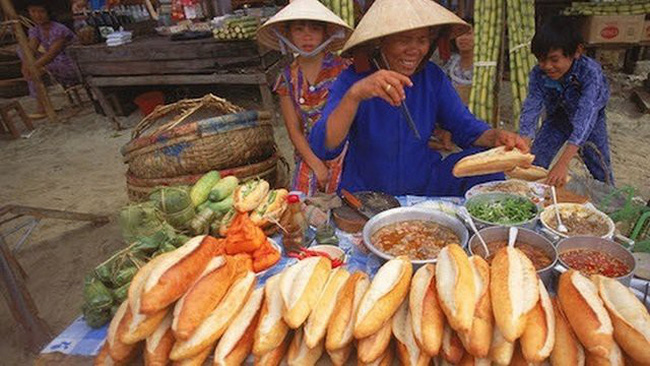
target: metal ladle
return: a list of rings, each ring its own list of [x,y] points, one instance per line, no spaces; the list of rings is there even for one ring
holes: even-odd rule
[[[558,206],[555,186],[551,186],[552,198],[553,198],[554,210],[556,215],[557,223],[558,223],[557,230],[561,233],[567,233],[568,231],[567,227],[562,223]]]
[[[470,228],[471,228],[478,238],[486,254],[485,253],[485,258],[488,258],[490,254],[489,251],[488,247],[486,243],[480,234],[471,216],[465,207],[460,207],[459,212],[465,221],[469,223]]]
[[[516,241],[518,233],[518,228],[513,226],[509,228],[509,235],[508,246],[512,248],[514,248]]]

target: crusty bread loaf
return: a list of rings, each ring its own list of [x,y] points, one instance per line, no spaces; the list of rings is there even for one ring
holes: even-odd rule
[[[264,295],[264,288],[258,288],[252,292],[245,304],[224,333],[219,342],[215,350],[214,357],[214,365],[219,366],[237,366],[242,364],[252,349],[255,329],[256,329],[259,317],[259,313]]]
[[[292,335],[287,333],[281,343],[275,348],[264,354],[254,356],[254,366],[278,366],[282,361],[287,353],[290,344],[292,339]]]
[[[181,297],[195,281],[219,249],[216,238],[208,236],[198,236],[191,239],[179,248],[173,251],[154,267],[146,280],[141,297],[141,312],[145,314],[152,314],[166,308]]]
[[[393,348],[390,344],[386,349],[386,351],[378,358],[374,361],[370,363],[365,363],[360,360],[358,360],[357,365],[360,366],[389,366],[393,365],[393,361],[394,353]]]
[[[281,274],[277,274],[267,280],[264,289],[265,293],[264,300],[260,314],[260,319],[254,337],[253,354],[257,356],[261,356],[266,354],[279,347],[285,339],[289,329],[282,317],[283,309],[283,304],[279,286]]]
[[[332,351],[327,351],[331,361],[334,366],[341,366],[345,365],[351,354],[354,348],[353,342],[340,349]]]
[[[315,306],[311,312],[304,326],[304,334],[306,345],[310,348],[314,348],[319,342],[325,338],[326,331],[335,307],[335,305],[338,295],[350,276],[349,272],[343,268],[337,268],[332,270]]]
[[[463,357],[459,363],[458,362],[458,366],[490,366],[492,362],[488,359],[484,358],[476,358],[470,354],[469,353],[465,353]]]
[[[499,327],[493,327],[493,333],[489,356],[488,358],[496,365],[502,366],[506,366],[510,365],[514,352],[515,344],[507,341],[503,336],[498,328]]]
[[[233,207],[239,212],[249,212],[257,208],[263,201],[269,191],[269,183],[264,180],[250,180],[238,186],[233,193]]]
[[[304,323],[315,306],[317,302],[331,270],[331,260],[320,256],[307,258],[284,270],[280,279],[280,289],[283,300],[284,308],[283,318],[290,328],[296,329]]]
[[[355,320],[354,331],[354,335],[357,339],[369,337],[381,329],[385,323],[390,320],[402,302],[408,295],[412,273],[412,264],[407,256],[400,256],[386,262],[378,271],[374,278],[368,290],[363,297],[359,306]]]
[[[432,358],[429,355],[420,350],[413,335],[413,331],[411,326],[412,322],[407,298],[402,303],[395,314],[392,320],[392,330],[395,338],[397,354],[401,365],[410,366],[427,366]]]
[[[550,358],[552,365],[557,366],[585,366],[585,351],[575,335],[562,311],[559,303],[555,297],[552,300],[554,310],[556,327],[555,328],[555,343]]]
[[[172,328],[177,339],[184,340],[188,339],[195,330],[214,308],[218,305],[234,280],[235,270],[233,260],[228,256],[213,257],[197,280],[192,286],[180,299],[176,304],[174,308],[174,317]]]
[[[219,304],[205,319],[187,340],[179,341],[175,343],[170,356],[172,360],[180,360],[194,356],[201,352],[206,348],[214,344],[223,334],[234,318],[239,312],[252,292],[256,282],[256,278],[254,273],[250,271],[243,276],[237,279],[229,289],[227,293]]]
[[[443,330],[443,337],[440,356],[444,360],[451,364],[455,364],[459,363],[463,356],[465,352],[461,341],[456,332],[453,331],[447,323]]]
[[[612,323],[607,311],[598,293],[598,289],[594,283],[577,271],[569,270],[560,276],[558,288],[558,298],[564,313],[576,335],[584,347],[585,351],[604,358],[608,358],[614,344]]]
[[[476,304],[471,330],[467,333],[458,335],[463,343],[465,350],[472,356],[472,363],[476,357],[476,362],[481,359],[487,357],[489,353],[492,337],[494,323],[491,302],[489,287],[490,281],[490,268],[488,263],[482,258],[478,256],[473,256],[469,259],[474,277]]]
[[[107,333],[107,337],[108,351],[111,359],[116,362],[124,362],[133,357],[134,350],[137,348],[137,344],[126,344],[121,340],[123,335],[127,330],[128,324],[130,323],[132,316],[128,301],[124,301],[117,310],[109,326]]]
[[[320,358],[324,349],[324,341],[319,342],[316,347],[312,348],[307,347],[304,339],[302,327],[294,332],[294,336],[289,347],[287,362],[289,366],[313,366]]]
[[[356,272],[351,275],[342,289],[335,304],[335,308],[329,323],[326,336],[326,350],[336,350],[345,347],[353,341],[353,337],[354,321],[358,307],[364,294],[370,286],[368,275],[363,272]]]
[[[364,363],[372,363],[382,356],[385,352],[390,343],[392,335],[392,321],[388,321],[384,325],[378,332],[368,337],[357,340],[357,358]]]
[[[414,336],[420,348],[430,356],[436,356],[439,352],[442,341],[442,333],[445,321],[443,312],[439,305],[435,277],[435,265],[431,264],[427,264],[417,270],[411,281],[411,286],[409,294],[409,304],[411,315]]]
[[[632,293],[630,289],[616,280],[606,277],[598,275],[593,277],[594,281],[597,285],[600,296],[609,314],[613,324],[613,330],[614,337],[619,346],[632,358],[636,361],[640,363],[650,364],[650,315],[647,309],[636,296]]]
[[[445,247],[440,251],[436,267],[436,284],[441,307],[451,328],[460,333],[466,333],[471,330],[477,298],[473,272],[467,255],[459,245],[453,244]]]
[[[526,322],[526,315],[537,303],[539,296],[538,282],[536,271],[530,259],[517,248],[506,247],[497,251],[491,265],[490,286],[490,292],[495,319],[495,323],[503,336],[508,342],[513,343],[523,334]]]
[[[532,165],[529,167],[516,167],[510,171],[506,171],[505,173],[508,178],[515,179],[519,179],[531,182],[534,182],[546,179],[548,175],[548,170],[542,167]]]
[[[153,333],[146,338],[146,343],[144,354],[145,366],[166,366],[169,362],[169,355],[175,341],[171,327],[173,315],[169,312]]]
[[[552,304],[546,288],[540,278],[539,281],[539,300],[537,304],[528,314],[526,327],[520,340],[520,344],[524,358],[529,362],[539,363],[549,357],[554,346],[555,342],[555,317]]]
[[[194,356],[173,362],[172,365],[175,366],[203,366],[206,360],[213,351],[214,345],[210,345],[202,350]]]
[[[522,153],[519,149],[515,148],[507,152],[505,146],[500,146],[492,149],[465,157],[456,163],[453,169],[453,175],[457,177],[462,177],[482,175],[510,171],[517,167],[528,167],[534,159],[534,155]]]
[[[588,366],[634,366],[626,364],[625,358],[622,351],[618,345],[614,343],[607,357],[602,357],[596,354],[591,353],[587,353],[586,358],[586,363],[584,363]],[[647,365],[646,363],[642,363],[642,365]]]

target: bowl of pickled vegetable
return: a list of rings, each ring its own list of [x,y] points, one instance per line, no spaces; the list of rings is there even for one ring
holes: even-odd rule
[[[528,197],[504,193],[486,193],[474,196],[468,199],[465,203],[466,208],[477,225],[481,227],[496,226],[518,226],[530,228],[534,228],[536,224],[539,214],[539,207]]]

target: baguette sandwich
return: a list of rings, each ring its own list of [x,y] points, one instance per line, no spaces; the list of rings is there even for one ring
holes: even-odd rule
[[[169,362],[169,356],[175,340],[171,327],[173,315],[169,312],[153,333],[146,338],[144,357],[145,366],[166,366]]]
[[[596,354],[592,353],[587,353],[586,358],[586,366],[625,366],[629,364],[625,362],[625,357],[620,347],[615,343],[614,343],[607,357],[602,357]],[[642,363],[642,365],[649,365],[646,363]]]
[[[342,348],[353,342],[353,338],[354,321],[357,310],[362,298],[370,285],[368,275],[362,272],[355,272],[349,278],[339,294],[335,306],[334,312],[329,322],[326,337],[326,350],[332,351]]]
[[[133,357],[138,347],[138,344],[127,344],[122,341],[122,335],[126,332],[132,316],[128,301],[124,301],[119,307],[114,316],[108,328],[106,344],[107,344],[108,352],[111,360],[117,363],[124,363]]]
[[[179,340],[175,343],[169,358],[175,361],[189,358],[198,354],[214,344],[223,334],[234,318],[240,311],[248,298],[252,292],[256,282],[256,278],[254,273],[249,271],[234,282],[222,300],[212,312],[208,315],[187,340]]]
[[[506,247],[499,250],[492,261],[490,279],[490,292],[496,325],[505,339],[513,344],[524,332],[527,314],[535,307],[539,299],[539,288],[536,271],[530,259],[517,248]]]
[[[473,362],[478,363],[480,359],[486,358],[489,353],[492,337],[494,324],[489,287],[490,283],[490,268],[488,263],[482,258],[478,256],[472,256],[469,259],[474,277],[476,299],[476,307],[474,313],[474,317],[470,332],[463,334],[458,334],[466,350],[472,357]]]
[[[378,332],[368,337],[357,340],[357,358],[364,363],[371,363],[379,359],[382,355],[386,353],[386,350],[389,346],[392,335],[392,321],[388,321],[384,325]]]
[[[412,328],[411,326],[412,322],[409,310],[408,299],[406,299],[397,310],[392,320],[392,329],[396,342],[397,355],[401,365],[410,366],[427,366],[432,358],[420,349],[414,337]]]
[[[471,330],[477,298],[474,274],[468,258],[463,249],[459,245],[453,244],[445,247],[439,252],[436,268],[436,284],[441,307],[451,328],[460,333],[466,333]]]
[[[210,345],[205,348],[195,355],[181,360],[175,361],[171,364],[174,366],[203,366],[205,362],[214,349],[214,345]]]
[[[401,304],[408,294],[412,272],[412,264],[407,256],[400,256],[386,262],[378,271],[373,280],[368,290],[363,297],[359,306],[356,317],[354,327],[354,335],[357,339],[369,337],[379,331],[393,316]]]
[[[286,189],[278,189],[276,190],[271,190],[264,199],[262,203],[251,213],[250,218],[254,224],[260,227],[264,227],[271,223],[279,222],[288,205],[287,198],[289,194]]]
[[[463,158],[455,164],[452,172],[455,177],[464,177],[482,175],[510,171],[517,167],[526,167],[530,166],[534,159],[534,155],[522,152],[517,148],[507,151],[505,146],[499,146],[486,151],[468,156]]]
[[[562,310],[575,333],[587,352],[607,359],[614,345],[613,328],[612,322],[604,305],[598,293],[598,289],[594,283],[577,271],[569,270],[560,276],[558,288],[558,297]]]
[[[315,306],[305,323],[304,330],[305,343],[310,348],[314,348],[320,341],[324,339],[327,328],[333,313],[338,295],[344,286],[350,275],[348,271],[343,268],[337,268],[332,270]]]
[[[527,361],[537,363],[541,362],[549,357],[555,345],[555,326],[556,328],[555,316],[552,303],[547,291],[540,278],[539,281],[539,300],[537,304],[531,311],[528,316],[526,327],[520,341],[523,356]]]
[[[269,191],[269,183],[264,180],[252,179],[238,186],[233,193],[233,207],[239,212],[243,213],[252,211],[258,207],[264,200]]]
[[[283,309],[283,303],[279,286],[281,274],[277,274],[267,280],[264,289],[265,293],[264,300],[260,314],[260,319],[255,333],[252,353],[256,356],[262,356],[267,354],[280,347],[285,339],[289,329],[282,317]]]
[[[435,278],[435,265],[428,264],[418,269],[412,279],[409,297],[409,304],[411,315],[413,332],[416,341],[422,350],[432,357],[437,355],[440,349],[442,341],[442,334],[445,320],[443,312],[439,305]]]
[[[449,363],[454,365],[459,363],[463,357],[465,353],[465,349],[463,347],[462,342],[456,332],[455,333],[448,324],[445,324],[442,337],[443,337],[441,349],[441,358],[445,361]]]
[[[283,317],[287,325],[292,329],[296,329],[304,323],[315,306],[329,276],[331,269],[331,261],[327,258],[318,256],[307,258],[284,270],[280,278],[280,292],[282,296],[284,307]]]
[[[600,296],[609,314],[613,324],[613,332],[614,338],[620,347],[632,358],[639,363],[644,364],[650,364],[650,315],[647,309],[635,295],[630,290],[630,289],[614,279],[598,275],[593,278],[598,288]]]
[[[215,238],[208,236],[198,236],[187,241],[184,245],[165,256],[151,271],[145,282],[141,297],[141,304],[140,311],[145,314],[152,314],[166,308],[182,296],[201,274],[212,258],[217,254],[221,247]]]
[[[261,355],[254,355],[254,366],[276,366],[280,365],[282,361],[285,357],[292,339],[292,336],[289,334],[285,334],[284,338],[279,345],[275,348]]]
[[[390,366],[393,364],[393,360],[394,354],[393,348],[390,344],[386,349],[384,353],[374,361],[370,363],[366,363],[359,360],[358,361],[357,365],[360,366]]]
[[[172,327],[176,339],[183,340],[188,339],[195,330],[201,323],[219,303],[225,295],[228,289],[234,280],[235,273],[234,262],[231,257],[225,256],[219,256],[212,259],[197,280],[192,286],[180,299],[176,304],[173,311],[174,315]]]
[[[488,359],[484,358],[476,358],[470,354],[466,353],[458,364],[458,366],[490,366],[492,362]]]
[[[542,167],[532,165],[529,167],[516,167],[510,171],[506,171],[505,174],[508,178],[513,179],[520,179],[525,181],[534,182],[546,179],[548,175],[548,170]]]
[[[324,348],[324,341],[319,342],[314,348],[307,347],[304,339],[302,327],[294,332],[294,336],[289,347],[287,362],[289,366],[313,366],[322,356]]]
[[[252,292],[245,304],[232,322],[219,341],[214,354],[214,365],[223,366],[234,366],[241,365],[252,349],[255,329],[259,318],[259,313],[264,295],[264,288],[258,288]]]
[[[354,347],[353,343],[351,343],[346,346],[342,348],[332,351],[327,351],[331,361],[334,366],[341,366],[345,365],[350,356],[352,352]]]
[[[555,317],[555,337],[556,341],[550,356],[551,363],[556,366],[585,366],[585,353],[583,348],[573,331],[561,309],[561,307],[556,298],[552,299]]]
[[[503,366],[508,366],[512,360],[515,348],[515,344],[507,341],[503,336],[497,327],[493,327],[493,335],[488,358],[496,365]]]

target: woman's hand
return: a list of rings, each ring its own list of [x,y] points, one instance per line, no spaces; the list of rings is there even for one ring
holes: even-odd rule
[[[558,161],[553,167],[550,171],[545,182],[546,184],[558,187],[560,187],[567,183],[568,169],[568,165]]]
[[[453,150],[452,138],[452,134],[448,131],[440,128],[436,128],[433,133],[434,140],[429,140],[429,148],[440,151],[448,152]]]
[[[530,149],[529,144],[526,140],[519,135],[515,133],[499,129],[497,129],[495,139],[495,146],[505,146],[507,150],[511,150],[514,148],[520,149],[519,150],[524,153],[528,153]]]
[[[314,172],[316,178],[320,189],[324,189],[326,186],[328,182],[329,178],[329,170],[327,166],[321,161],[319,160],[315,167],[311,168]]]
[[[386,70],[379,70],[357,82],[352,87],[349,94],[359,102],[374,97],[378,97],[383,99],[393,106],[399,106],[406,97],[404,87],[413,85],[410,79],[406,76],[394,71]]]

